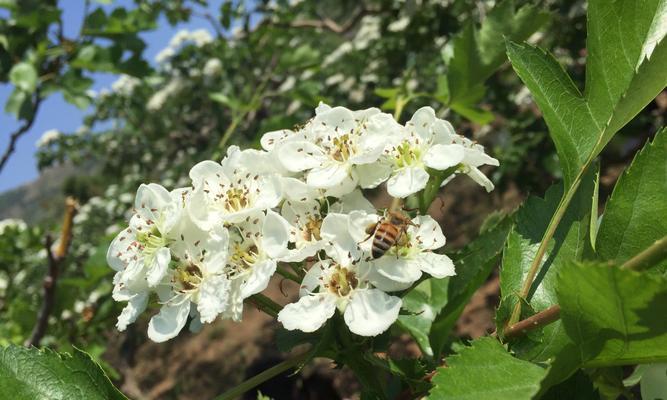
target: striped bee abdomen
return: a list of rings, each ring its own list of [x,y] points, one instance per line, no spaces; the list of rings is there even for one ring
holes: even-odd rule
[[[401,232],[397,227],[389,223],[380,223],[377,228],[374,235],[372,245],[372,258],[378,258],[385,254],[396,242]]]

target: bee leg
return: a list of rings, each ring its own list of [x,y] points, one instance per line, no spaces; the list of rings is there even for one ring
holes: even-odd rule
[[[358,244],[362,243],[366,241],[372,237],[375,233],[376,229],[380,222],[378,220],[378,222],[371,226],[369,226],[366,230],[366,234],[367,232],[368,236],[362,240],[356,243]]]

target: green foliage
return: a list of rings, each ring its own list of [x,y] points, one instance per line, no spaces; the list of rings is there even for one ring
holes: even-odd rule
[[[414,337],[424,354],[431,357],[440,355],[449,339],[449,335],[463,309],[476,289],[481,286],[497,263],[513,221],[511,217],[504,217],[465,248],[453,256],[458,274],[452,277],[442,279],[428,278],[409,291],[403,298],[403,309],[407,310],[410,314],[399,316],[398,324]]]
[[[667,15],[665,0],[655,0],[648,2],[609,2],[602,0],[594,0],[589,3],[588,22],[588,62],[586,70],[586,88],[583,95],[562,68],[553,57],[534,47],[508,42],[507,53],[514,68],[531,92],[543,114],[558,152],[567,188],[571,185],[601,151],[617,131],[633,117],[667,85],[667,70],[662,68],[667,60],[667,41],[662,40],[667,33],[657,21],[663,20]],[[630,18],[626,13],[630,10],[635,14]],[[611,24],[620,29],[606,29]]]
[[[564,329],[569,337],[576,345],[575,351],[581,354],[582,360],[587,366],[627,365],[636,363],[659,362],[667,360],[667,321],[662,313],[667,305],[667,280],[663,277],[635,272],[604,264],[570,262],[563,267],[559,276],[558,295]]]
[[[667,235],[667,221],[657,216],[667,215],[667,152],[667,131],[664,129],[655,136],[653,143],[647,143],[637,155],[627,170],[619,179],[605,207],[605,213],[599,228],[597,240],[599,244],[596,249],[600,258],[604,260],[611,260],[621,264],[648,247],[655,241]]]
[[[429,399],[433,400],[444,399],[471,399],[491,398],[501,400],[511,400],[532,399],[539,389],[541,380],[546,372],[545,368],[536,364],[513,357],[495,338],[482,338],[472,342],[471,346],[465,348],[458,354],[448,358],[446,367],[438,368],[436,374],[432,380],[434,386],[430,393]]]
[[[519,300],[519,293],[539,245],[548,226],[550,217],[556,210],[562,195],[562,185],[548,189],[544,200],[532,197],[525,202],[517,213],[516,224],[509,236],[503,256],[500,278],[502,302],[496,320],[501,333],[509,312]],[[587,240],[590,224],[591,200],[596,178],[591,172],[585,178],[554,236],[554,240],[550,244],[538,275],[526,301],[534,312],[539,312],[557,303],[556,294],[556,279],[561,268],[570,260],[581,260],[591,250]],[[537,337],[526,337],[513,344],[513,349],[524,358],[539,362],[547,361],[560,351],[565,344],[566,338],[563,334],[560,322],[556,322],[545,327],[541,333],[536,333]]]
[[[25,92],[30,93],[34,92],[37,86],[37,78],[38,80],[37,72],[33,66],[26,62],[21,62],[14,65],[9,73],[9,78],[12,84],[13,84],[18,88]]]
[[[20,400],[51,399],[71,399],[78,398],[106,400],[127,399],[111,383],[97,364],[85,353],[75,348],[73,355],[65,354],[60,354],[48,349],[42,350],[24,348],[16,346],[9,346],[0,349],[0,397]]]
[[[445,63],[448,67],[445,81],[448,85],[448,103],[453,110],[471,120],[481,124],[489,123],[493,119],[493,115],[487,111],[475,109],[475,103],[479,101],[484,93],[484,83],[506,60],[505,50],[500,39],[504,37],[517,41],[525,40],[549,20],[549,14],[529,5],[524,6],[516,11],[513,0],[504,0],[498,4],[491,10],[477,30],[471,21],[467,22],[462,31],[454,38],[450,47],[446,48],[443,54]]]

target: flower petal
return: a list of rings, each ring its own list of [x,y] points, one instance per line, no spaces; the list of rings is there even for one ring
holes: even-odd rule
[[[344,313],[344,319],[351,332],[363,336],[375,336],[387,330],[397,319],[401,306],[402,302],[400,298],[388,295],[382,291],[377,289],[367,289],[365,290],[358,290],[353,293],[350,301]]]
[[[153,287],[160,283],[165,276],[167,272],[169,264],[171,260],[171,253],[168,247],[163,247],[157,250],[153,256],[151,265],[148,266],[148,272],[146,277],[149,287]]]
[[[148,300],[148,292],[135,294],[131,297],[119,316],[117,321],[116,326],[119,331],[124,331],[128,325],[134,322],[137,318],[146,308]]]
[[[322,149],[316,145],[310,142],[298,140],[300,141],[288,141],[283,143],[276,149],[278,158],[284,167],[291,172],[297,172],[307,170],[321,165],[324,155]]]
[[[270,279],[276,269],[277,265],[275,260],[265,260],[265,261],[254,264],[252,268],[252,272],[244,283],[241,288],[241,296],[243,299],[247,298],[264,290],[268,285]]]
[[[406,123],[406,127],[411,131],[417,134],[423,142],[427,143],[431,142],[432,136],[433,136],[431,128],[436,119],[435,111],[430,106],[426,106],[419,109],[415,112],[410,120]]]
[[[436,144],[429,148],[423,158],[424,163],[429,167],[434,169],[441,170],[456,166],[463,161],[464,155],[464,150],[463,146],[456,144],[451,144],[447,145],[441,144]]]
[[[421,167],[406,167],[401,169],[387,181],[387,190],[392,197],[404,198],[419,191],[424,189],[429,179],[429,174]]]
[[[262,247],[271,258],[278,258],[285,255],[288,251],[287,246],[289,238],[290,228],[288,222],[281,216],[275,212],[269,209],[266,214],[262,229]]]
[[[332,317],[336,309],[336,296],[325,294],[310,295],[300,298],[298,302],[286,305],[278,314],[278,321],[282,323],[284,328],[288,330],[300,330],[304,332],[313,332],[319,329],[328,319]]]
[[[391,165],[383,162],[374,162],[376,163],[357,165],[355,168],[359,183],[360,188],[374,188],[376,187],[388,179],[392,171]]]
[[[159,343],[164,342],[178,335],[186,323],[190,308],[190,300],[184,300],[173,305],[169,304],[163,305],[159,313],[151,318],[148,327],[148,337],[153,341]]]
[[[349,175],[348,165],[336,162],[329,162],[322,166],[319,166],[312,169],[307,173],[306,180],[307,184],[316,188],[330,188],[338,185],[345,181],[345,180]]]
[[[454,264],[452,260],[448,256],[429,252],[424,252],[414,257],[414,261],[418,264],[420,269],[425,272],[438,279],[456,275]]]
[[[206,323],[214,321],[216,317],[226,309],[229,303],[229,293],[231,285],[228,279],[223,275],[215,275],[205,278],[199,287],[199,297],[197,306],[197,310],[200,315],[201,322]]]
[[[439,224],[431,217],[427,215],[423,216],[417,216],[412,221],[414,226],[408,226],[408,233],[412,239],[417,241],[418,246],[423,249],[430,250],[438,249],[446,244],[446,239]]]
[[[349,216],[345,214],[334,213],[330,213],[324,219],[320,230],[322,238],[329,242],[327,246],[327,254],[336,260],[346,265],[354,259],[358,257],[360,253],[357,243],[351,235],[348,226],[348,220]]]
[[[397,257],[394,255],[385,255],[372,262],[376,273],[392,281],[402,284],[411,284],[417,281],[421,277],[422,273],[418,265],[412,259],[408,258]]]
[[[494,188],[493,184],[478,168],[474,167],[470,167],[466,173],[469,177],[473,179],[475,182],[484,187],[487,192],[491,192]]]

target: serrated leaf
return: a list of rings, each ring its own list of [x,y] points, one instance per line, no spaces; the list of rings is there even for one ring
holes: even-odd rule
[[[9,79],[16,87],[29,94],[35,91],[37,84],[38,76],[37,72],[33,66],[26,62],[20,62],[13,66],[9,73]]]
[[[532,46],[507,43],[507,52],[514,69],[529,89],[542,112],[556,146],[563,169],[566,186],[570,186],[579,174],[600,152],[618,130],[636,114],[667,85],[667,69],[663,68],[667,60],[667,41],[663,40],[667,32],[664,21],[667,16],[667,0],[635,1],[619,1],[591,0],[588,7],[588,37],[587,41],[588,57],[585,95],[581,94],[570,78],[552,56]]]
[[[0,350],[0,398],[19,400],[54,399],[122,400],[127,398],[114,387],[98,365],[85,353],[76,348],[73,355],[57,353],[49,349],[40,350],[33,348],[25,348],[11,345]]]
[[[592,252],[589,243],[589,234],[591,205],[597,174],[590,170],[584,178],[550,243],[538,274],[526,300],[534,312],[539,312],[557,303],[556,287],[558,272],[570,260],[580,260]],[[501,296],[502,302],[496,316],[498,331],[501,335],[506,321],[519,298],[520,291],[540,243],[547,229],[550,217],[556,210],[562,195],[562,184],[550,188],[543,199],[530,197],[517,213],[517,220],[514,230],[510,233],[503,257],[500,275]],[[510,344],[512,350],[521,358],[535,362],[549,362],[550,366],[547,377],[543,385],[545,389],[567,378],[577,369],[581,361],[570,350],[570,340],[564,331],[561,321],[557,321],[529,335],[515,339]],[[527,312],[522,306],[522,318]]]
[[[403,308],[413,315],[400,315],[398,319],[399,325],[413,336],[424,354],[431,356],[440,352],[449,339],[450,332],[463,309],[474,292],[486,279],[497,263],[513,221],[511,217],[506,216],[472,242],[464,249],[452,256],[456,266],[457,276],[441,279],[429,278],[422,282],[403,297]]]
[[[546,372],[545,368],[536,364],[513,357],[496,339],[486,337],[473,341],[471,346],[464,349],[458,354],[447,358],[447,366],[439,368],[432,381],[434,388],[430,391],[429,400],[445,399],[450,400],[475,400],[479,399],[510,400],[532,399],[535,394],[539,391],[540,383]]]
[[[667,235],[667,219],[659,217],[667,215],[667,129],[663,130],[657,134],[652,143],[647,143],[637,155],[627,170],[619,179],[610,198],[607,202],[598,235],[599,244],[597,250],[598,256],[604,260],[611,260],[621,264],[648,247],[655,241]]]
[[[667,307],[667,279],[653,274],[644,274],[604,264],[587,263],[583,264],[571,262],[564,265],[559,276],[557,293],[561,311],[561,318],[565,331],[576,347],[574,351],[578,352],[587,366],[605,366],[667,361],[667,320],[664,316],[664,311]]]

